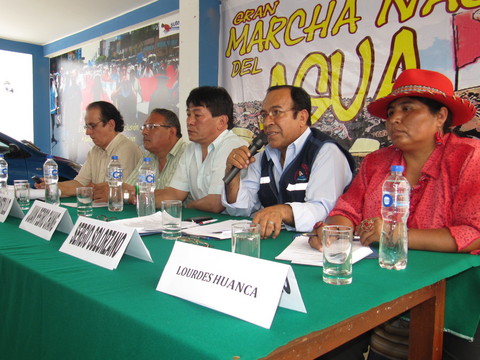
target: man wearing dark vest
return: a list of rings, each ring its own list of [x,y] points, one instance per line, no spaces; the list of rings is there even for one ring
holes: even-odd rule
[[[351,181],[354,164],[352,156],[331,138],[318,130],[310,127],[311,101],[307,92],[302,88],[286,85],[269,87],[260,115],[268,141],[264,151],[251,158],[248,148],[244,146],[234,149],[227,158],[226,174],[233,166],[243,170],[226,186],[221,200],[229,215],[240,216],[253,216],[253,222],[261,224],[262,238],[278,236],[283,223],[288,230],[302,231],[310,231],[318,220],[326,218],[338,198]]]

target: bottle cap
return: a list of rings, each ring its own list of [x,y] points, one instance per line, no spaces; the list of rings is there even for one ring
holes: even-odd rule
[[[144,161],[147,162],[151,161],[151,158],[150,157],[146,157],[145,156]]]
[[[49,154],[48,156],[47,154],[47,159],[53,159],[53,155]]]
[[[112,155],[111,159],[114,160],[118,160],[118,156],[116,155]]]
[[[394,172],[403,172],[404,168],[404,166],[402,165],[392,165],[391,167],[391,171]]]

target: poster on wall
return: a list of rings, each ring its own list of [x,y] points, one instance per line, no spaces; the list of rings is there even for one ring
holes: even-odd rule
[[[312,125],[332,136],[355,155],[362,156],[370,151],[388,144],[387,134],[381,120],[370,115],[364,108],[369,102],[390,92],[395,79],[404,69],[421,68],[442,72],[455,84],[457,95],[468,99],[476,105],[478,111],[474,119],[457,130],[469,136],[478,137],[480,129],[480,50],[477,39],[480,35],[480,5],[476,2],[448,1],[400,1],[386,0],[373,2],[368,0],[280,1],[222,0],[219,84],[227,89],[234,99],[237,126],[244,127],[255,133],[259,131],[258,116],[266,90],[270,85],[287,84],[303,87],[312,97]]]
[[[52,153],[82,163],[93,144],[90,137],[86,135],[84,127],[85,108],[92,102],[101,100],[113,103],[123,116],[125,123],[124,135],[142,147],[141,126],[153,108],[166,108],[178,114],[179,34],[180,27],[178,14],[171,14],[149,25],[117,35],[96,40],[77,49],[50,59],[50,104],[52,143]]]

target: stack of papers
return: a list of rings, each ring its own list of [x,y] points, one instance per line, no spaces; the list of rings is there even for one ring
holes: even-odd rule
[[[92,202],[92,207],[95,208],[106,207],[108,206],[108,202],[94,202],[96,201]],[[62,206],[73,207],[75,208],[78,207],[77,203],[75,202],[63,202],[62,200],[61,204]]]
[[[281,260],[290,261],[295,264],[309,265],[314,266],[323,266],[323,253],[311,247],[308,243],[308,237],[304,236],[297,236],[287,248],[274,259]],[[368,247],[362,246],[359,241],[353,241],[352,256],[352,264],[364,258],[374,252]]]
[[[45,190],[43,189],[30,188],[29,191],[30,196],[30,200],[34,200],[38,199],[43,200],[45,199]],[[12,185],[7,185],[7,189],[9,193],[14,194],[14,186]]]
[[[193,227],[182,231],[184,234],[201,238],[206,239],[227,239],[231,238],[231,228],[232,224],[240,222],[237,220],[228,220],[226,221],[218,222],[213,224],[201,226]]]
[[[148,235],[152,234],[161,233],[163,229],[162,222],[162,212],[160,211],[151,215],[118,220],[113,221],[110,223],[114,223],[129,227],[132,227],[136,229],[140,235]],[[191,227],[199,227],[196,223],[192,222],[182,221],[181,228],[184,229]]]

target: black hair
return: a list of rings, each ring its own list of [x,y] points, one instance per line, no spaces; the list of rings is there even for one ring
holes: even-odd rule
[[[182,138],[181,127],[179,120],[177,116],[174,112],[167,109],[161,108],[156,108],[151,111],[151,114],[155,113],[160,115],[164,117],[165,119],[166,125],[172,126],[173,127],[177,130],[176,132],[177,138]]]
[[[101,101],[91,102],[87,107],[86,110],[90,110],[94,108],[100,109],[101,119],[102,123],[105,124],[110,120],[113,119],[115,123],[115,132],[122,132],[124,129],[124,120],[122,116],[115,106],[109,102]]]
[[[310,126],[311,124],[311,99],[309,95],[303,88],[290,85],[276,85],[268,88],[267,90],[267,94],[272,91],[280,89],[286,88],[290,89],[290,93],[293,104],[293,108],[295,111],[295,118],[299,111],[306,109],[308,113],[307,125]]]
[[[186,106],[189,107],[190,105],[197,106],[204,106],[210,111],[213,117],[224,115],[228,116],[228,129],[232,129],[234,125],[233,110],[233,101],[225,88],[212,86],[202,86],[196,88],[191,91],[186,101]]]

